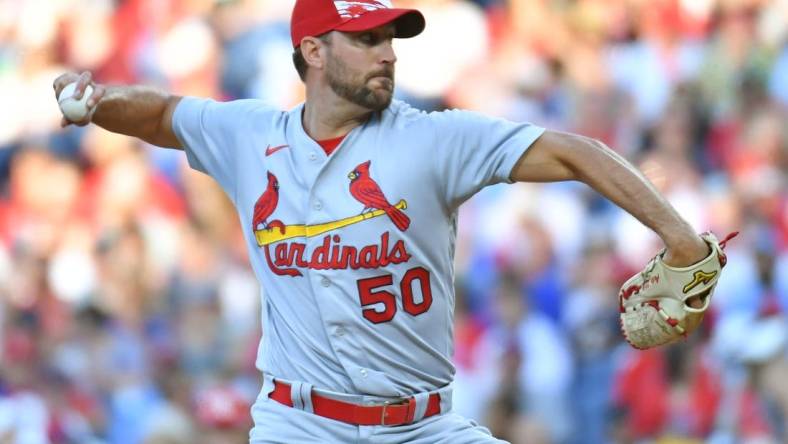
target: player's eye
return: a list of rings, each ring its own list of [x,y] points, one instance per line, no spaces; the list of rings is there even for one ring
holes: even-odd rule
[[[372,45],[376,44],[378,40],[374,34],[367,32],[369,33],[363,33],[359,36],[359,40],[363,43],[368,45]]]

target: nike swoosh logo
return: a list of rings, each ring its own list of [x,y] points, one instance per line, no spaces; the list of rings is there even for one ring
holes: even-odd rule
[[[284,144],[286,145],[283,145],[272,147],[269,145],[266,150],[265,153],[266,156],[269,156],[280,150],[289,146],[290,145]]]

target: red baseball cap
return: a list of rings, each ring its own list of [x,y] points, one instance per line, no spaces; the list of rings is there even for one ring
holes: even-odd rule
[[[396,23],[395,37],[400,38],[414,37],[422,32],[425,26],[425,19],[419,10],[393,8],[390,0],[359,0],[351,1],[329,0],[296,0],[291,19],[291,36],[294,49],[300,46],[301,40],[307,36],[318,36],[334,30],[352,32],[365,31],[392,22]]]

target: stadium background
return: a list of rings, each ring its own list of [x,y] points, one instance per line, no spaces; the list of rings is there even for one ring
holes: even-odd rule
[[[461,107],[599,138],[637,164],[698,230],[743,231],[729,246],[729,263],[702,331],[681,345],[640,353],[623,344],[617,325],[616,288],[659,249],[658,238],[580,184],[494,186],[462,207],[457,252],[456,409],[514,443],[785,443],[788,399],[785,313],[788,303],[788,1],[745,0],[401,0],[398,5],[422,8],[429,26],[421,37],[397,43],[399,96],[425,109]],[[0,0],[0,331],[0,443],[156,444],[245,442],[249,426],[248,407],[261,382],[253,364],[259,333],[258,287],[248,265],[234,210],[211,179],[187,169],[183,153],[159,149],[92,127],[61,130],[51,83],[64,70],[92,70],[99,82],[155,84],[173,92],[227,99],[255,96],[287,108],[301,100],[303,92],[290,60],[289,0]]]

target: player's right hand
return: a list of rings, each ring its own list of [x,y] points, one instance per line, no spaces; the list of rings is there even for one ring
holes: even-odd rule
[[[57,101],[61,91],[69,84],[73,82],[78,82],[73,97],[77,99],[81,99],[88,85],[92,86],[93,92],[87,103],[88,109],[91,109],[97,105],[107,90],[103,85],[97,84],[92,80],[92,72],[86,71],[78,75],[72,72],[63,74],[56,78],[53,83],[56,101]],[[70,121],[64,115],[61,119],[60,126],[65,127],[71,124],[79,126],[84,126],[90,123],[93,113],[89,112],[83,120],[79,121]]]

